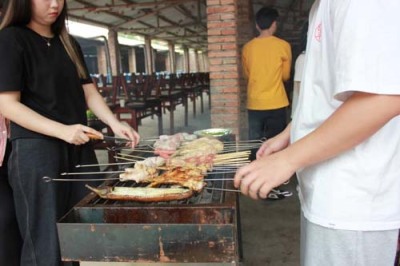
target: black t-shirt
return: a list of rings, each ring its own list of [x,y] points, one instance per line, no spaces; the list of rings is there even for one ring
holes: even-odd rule
[[[68,55],[60,39],[56,36],[50,40],[50,46],[47,45],[46,39],[32,30],[26,27],[9,27],[0,31],[0,92],[11,91],[21,91],[21,102],[38,113],[50,119],[66,124],[86,124],[86,104],[82,84],[92,83],[90,78],[83,80],[79,78],[76,68],[74,64]],[[44,137],[43,135],[25,129],[14,123],[11,123],[11,139],[19,138]],[[77,42],[75,42],[83,62],[83,55]]]

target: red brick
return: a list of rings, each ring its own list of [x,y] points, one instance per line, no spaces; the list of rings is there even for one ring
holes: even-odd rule
[[[208,36],[220,36],[221,34],[221,29],[209,29],[208,32]]]
[[[221,14],[217,13],[215,14],[209,14],[207,15],[207,19],[209,22],[212,21],[221,21]]]
[[[208,7],[207,10],[207,14],[212,14],[219,13],[217,14],[226,13],[232,13],[236,11],[236,10],[235,6],[231,5],[233,6],[228,6],[212,7]]]
[[[220,0],[207,0],[207,6],[218,5],[220,5],[220,3],[221,5]]]
[[[209,67],[209,70],[212,72],[222,72],[237,71],[237,66],[235,65],[213,65]]]
[[[239,76],[238,72],[227,72],[223,74],[223,77],[227,79],[229,79],[238,78]]]
[[[209,59],[209,64],[212,65],[221,65],[223,62],[223,60],[218,58],[211,58],[213,59]]]
[[[209,44],[208,47],[209,52],[211,50],[222,50],[222,48],[221,44]]]
[[[222,57],[236,57],[237,55],[237,51],[233,50],[235,51],[227,50],[229,51],[209,51],[208,54],[209,58]]]
[[[232,21],[219,21],[221,22],[214,21],[216,22],[209,22],[207,26],[209,28],[224,28],[224,29],[228,28],[232,28],[236,27],[236,22]]]
[[[236,4],[237,0],[220,0],[221,5],[223,5]]]
[[[236,87],[238,88],[234,88],[230,87],[232,88],[226,88],[221,91],[224,93],[239,93],[240,89],[241,88]]]
[[[223,50],[233,49],[237,49],[237,45],[235,44],[223,44],[222,47]]]
[[[235,14],[233,13],[228,13],[224,14],[220,14],[219,19],[220,17],[220,19],[225,21],[226,20],[235,19]]]
[[[217,86],[236,86],[238,85],[238,81],[234,79],[216,79],[218,80],[213,80],[212,84],[213,86],[213,88]]]
[[[224,35],[236,35],[237,33],[237,32],[236,28],[232,29],[225,29],[221,30],[221,34]]]
[[[210,72],[210,76],[211,82],[212,85],[212,80],[217,79],[221,79],[225,76],[224,75],[220,73],[216,73]]]
[[[223,43],[236,42],[236,40],[235,36],[209,36],[208,38],[208,42],[211,43]]]
[[[238,64],[238,58],[224,58],[222,62],[224,64]]]
[[[239,74],[236,72],[210,72],[210,78],[213,79],[235,79],[239,78]]]

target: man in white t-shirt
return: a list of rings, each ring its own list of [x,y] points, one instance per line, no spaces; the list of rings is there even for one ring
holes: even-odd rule
[[[237,171],[234,185],[241,188],[242,193],[256,199],[265,197],[271,189],[286,181],[297,171],[302,214],[302,265],[393,265],[394,261],[400,224],[400,56],[398,50],[400,46],[400,0],[389,0],[384,2],[371,0],[317,0],[311,10],[306,59],[298,106],[292,123],[279,135],[263,144],[257,154],[258,159]]]

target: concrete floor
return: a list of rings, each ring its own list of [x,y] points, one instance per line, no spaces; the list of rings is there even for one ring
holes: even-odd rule
[[[293,196],[280,201],[255,201],[240,195],[240,210],[242,229],[243,259],[242,265],[249,266],[259,266],[263,265],[280,266],[292,266],[299,265],[299,241],[300,237],[299,228],[299,202],[295,188],[297,183],[294,177],[291,182],[282,187],[293,192]],[[189,126],[184,128],[183,112],[183,108],[179,106],[175,113],[175,132],[191,132],[201,129],[210,128],[210,113],[208,107],[208,99],[205,95],[205,112],[200,114],[199,101],[198,99],[198,110],[196,118],[193,117],[191,102],[189,108]],[[139,132],[142,138],[146,138],[158,136],[156,119],[146,118],[139,127]],[[154,266],[159,264],[105,263],[82,262],[81,266],[104,266],[113,265],[117,266],[146,265]],[[164,134],[169,134],[169,113],[163,115]],[[100,161],[104,161],[106,157],[104,152],[97,152]],[[199,266],[205,264],[190,264]]]

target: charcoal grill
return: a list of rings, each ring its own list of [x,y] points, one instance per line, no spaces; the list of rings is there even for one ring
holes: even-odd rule
[[[81,201],[57,223],[62,259],[64,261],[100,261],[153,263],[157,262],[192,263],[227,263],[238,264],[241,256],[240,225],[238,202],[238,193],[213,190],[205,188],[201,193],[187,200],[153,203],[126,202],[101,199],[95,193],[91,193]],[[214,181],[207,184],[211,187],[232,189],[232,181]],[[124,186],[138,186],[133,182],[118,182],[113,185]],[[232,174],[219,174],[206,177],[223,178],[232,178]]]

